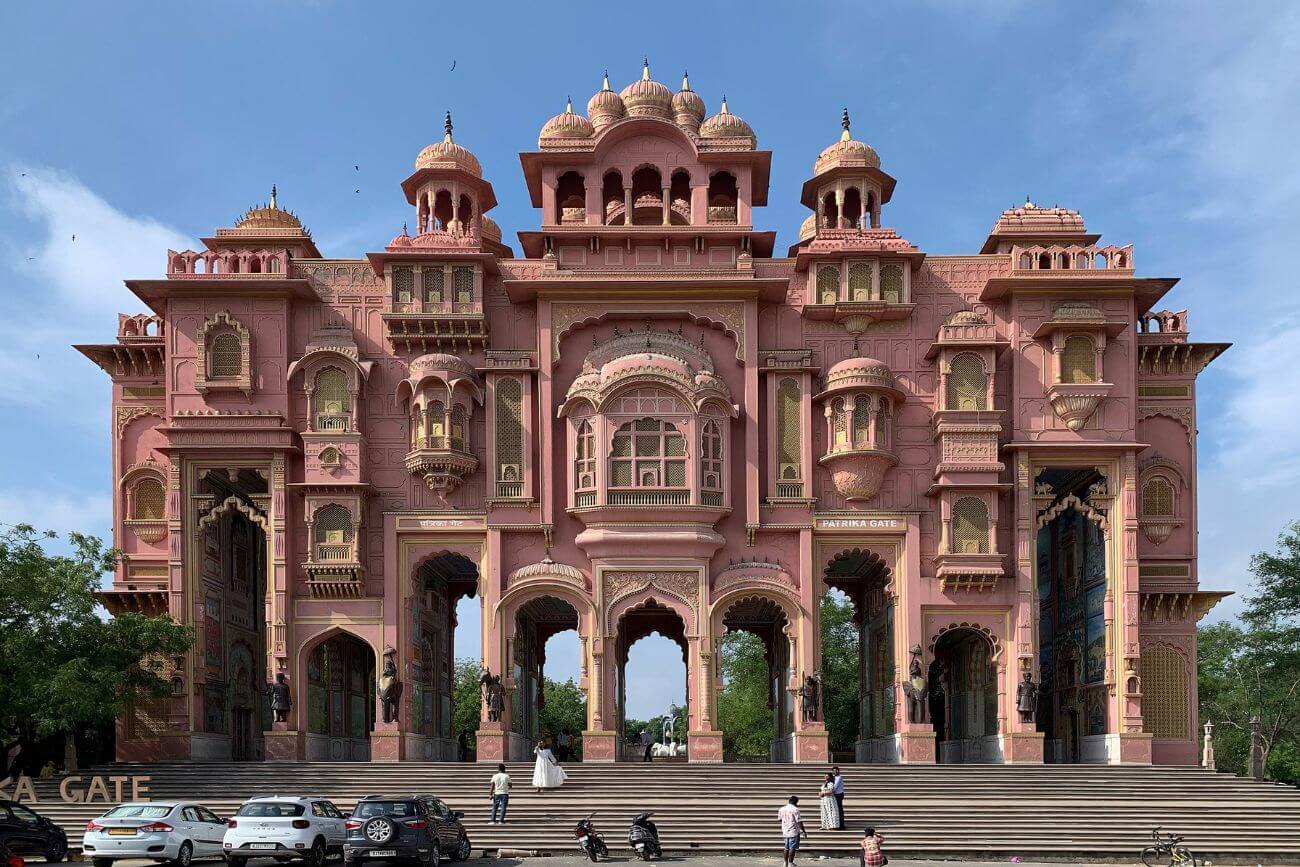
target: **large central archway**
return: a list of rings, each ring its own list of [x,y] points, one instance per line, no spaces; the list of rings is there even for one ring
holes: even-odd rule
[[[881,555],[872,550],[853,548],[839,551],[826,566],[823,575],[828,592],[822,597],[820,616],[823,677],[825,682],[825,712],[831,751],[836,761],[896,761],[895,722],[894,596],[888,591],[892,572]]]
[[[720,635],[722,689],[718,696],[717,726],[723,733],[724,761],[761,761],[788,762],[793,760],[794,702],[790,688],[792,658],[791,635],[794,617],[785,603],[765,594],[739,593],[719,604],[715,618],[715,634]],[[754,708],[760,704],[770,713],[766,719],[754,718]]]
[[[690,700],[687,627],[682,615],[674,608],[650,598],[624,611],[618,621],[614,643],[615,662],[614,671],[615,729],[620,735],[619,760],[642,760],[645,748],[636,740],[642,730],[649,730],[655,740],[662,740],[662,719],[679,703],[686,706]],[[681,650],[683,692],[675,696],[671,694],[646,694],[644,684],[630,683],[628,664],[634,644],[655,636],[673,643]],[[628,689],[639,690],[635,706],[641,708],[644,719],[635,719],[629,716]],[[655,659],[641,661],[662,670],[665,660],[657,653]],[[662,711],[653,705],[655,701],[661,701]]]
[[[563,760],[580,748],[581,731],[586,728],[586,703],[584,694],[581,708],[553,708],[549,714],[546,701],[546,661],[548,646],[562,633],[580,630],[580,616],[574,605],[558,595],[548,594],[533,597],[519,606],[514,615],[511,665],[515,687],[511,695],[512,759],[523,759],[531,755],[532,746],[543,739],[550,741],[557,758]]]
[[[371,733],[374,725],[376,696],[375,655],[370,645],[350,633],[336,629],[323,635],[316,643],[305,647],[307,686],[307,730],[305,745],[307,759],[315,761],[367,761],[371,759]]]
[[[482,650],[476,634],[481,620],[481,605],[478,598],[479,574],[477,564],[463,553],[443,551],[422,561],[415,571],[413,605],[408,656],[412,661],[409,703],[409,730],[419,737],[420,749],[414,756],[428,760],[466,760],[473,757],[479,710],[477,703],[457,703],[456,687],[458,680],[476,680]],[[457,643],[458,626],[463,620],[473,635]]]
[[[960,628],[944,631],[933,646],[934,659],[929,668],[930,698],[930,716],[935,730],[938,762],[943,763],[979,763],[999,760],[998,735],[999,694],[998,669],[995,658],[996,649],[986,634],[974,628]]]

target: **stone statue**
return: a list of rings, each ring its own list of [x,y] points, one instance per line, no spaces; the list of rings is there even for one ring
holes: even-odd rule
[[[672,743],[675,739],[675,722],[677,711],[677,706],[673,703],[663,718],[662,725],[662,740],[664,744]]]
[[[382,672],[380,677],[378,694],[382,707],[382,718],[384,723],[393,723],[397,722],[399,711],[399,703],[403,689],[403,684],[399,679],[395,660],[396,650],[390,645],[385,648]]]
[[[922,723],[926,722],[927,710],[928,684],[923,672],[921,660],[921,645],[913,645],[910,649],[909,677],[902,685],[903,691],[907,701],[908,719],[909,723]]]
[[[288,713],[292,707],[292,700],[291,691],[284,672],[277,672],[274,683],[268,687],[275,722],[287,722]]]
[[[1030,723],[1034,722],[1039,689],[1032,679],[1032,673],[1027,667],[1023,674],[1023,681],[1017,685],[1016,698],[1016,705],[1022,722]]]
[[[479,683],[487,709],[488,719],[492,723],[500,720],[504,702],[504,692],[500,676],[494,676],[487,667],[483,667]]]
[[[821,681],[820,674],[815,672],[807,677],[797,692],[800,698],[802,718],[804,722],[815,722],[820,720],[821,694]]]

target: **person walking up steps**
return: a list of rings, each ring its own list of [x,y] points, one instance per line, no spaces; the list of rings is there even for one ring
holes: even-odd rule
[[[655,740],[654,736],[648,728],[642,731],[640,737],[640,743],[643,747],[644,751],[643,756],[643,762],[652,762],[652,751]]]
[[[567,774],[556,761],[550,748],[549,741],[545,740],[535,747],[536,762],[532,781],[538,794],[542,794],[548,788],[559,788],[567,778]]]
[[[799,797],[791,795],[787,804],[780,808],[778,812],[784,844],[783,854],[784,864],[793,867],[795,863],[795,855],[800,845],[801,835],[807,835],[807,831],[802,820],[798,807]]]
[[[511,785],[511,779],[506,770],[505,764],[498,764],[497,773],[492,776],[490,788],[492,806],[490,824],[505,824]],[[498,808],[500,817],[498,823]]]
[[[844,807],[845,782],[839,766],[833,766],[831,770],[833,777],[833,792],[837,805],[839,817],[837,830],[846,830],[845,820]]]

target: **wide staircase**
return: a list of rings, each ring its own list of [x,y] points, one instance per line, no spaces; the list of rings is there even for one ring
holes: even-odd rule
[[[1300,794],[1294,789],[1191,768],[1094,766],[924,766],[870,765],[845,767],[847,832],[818,831],[818,789],[825,767],[801,765],[567,764],[567,785],[538,796],[530,786],[532,764],[510,763],[514,786],[507,825],[489,825],[489,765],[405,762],[390,764],[305,763],[117,764],[91,768],[81,774],[151,775],[150,799],[195,799],[228,817],[246,797],[265,794],[324,795],[346,810],[367,793],[432,793],[466,814],[464,821],[476,849],[521,848],[563,853],[574,851],[574,821],[591,810],[612,849],[624,848],[629,818],[645,809],[655,811],[665,849],[680,851],[775,851],[781,846],[776,810],[797,793],[810,834],[804,851],[831,854],[855,853],[860,829],[869,823],[885,836],[889,853],[899,857],[1100,857],[1134,861],[1156,825],[1185,836],[1194,851],[1224,863],[1300,862]],[[65,826],[75,849],[85,823],[105,810],[105,805],[60,803],[57,780],[37,781],[38,810]]]

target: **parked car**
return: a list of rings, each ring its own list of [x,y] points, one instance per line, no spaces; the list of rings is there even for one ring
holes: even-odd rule
[[[468,859],[471,849],[469,838],[460,820],[464,814],[451,810],[442,800],[426,795],[396,796],[373,795],[362,799],[356,806],[347,823],[348,834],[345,849],[345,864],[357,865],[365,861],[406,859],[420,861],[428,867],[435,867],[443,857],[456,862]]]
[[[12,855],[41,855],[51,862],[62,861],[68,849],[66,834],[59,826],[38,814],[25,805],[6,799],[0,799],[0,847],[7,849]]]
[[[87,824],[83,838],[83,852],[92,860],[94,867],[110,867],[116,859],[149,859],[160,863],[169,862],[180,867],[187,867],[194,858],[221,856],[226,821],[199,803],[180,801],[154,801],[123,804],[112,808]]]
[[[233,867],[244,867],[249,857],[274,857],[278,860],[306,859],[311,867],[323,867],[329,854],[342,853],[345,837],[345,817],[331,801],[318,797],[272,795],[253,798],[245,802],[227,823],[223,844],[226,860]]]

